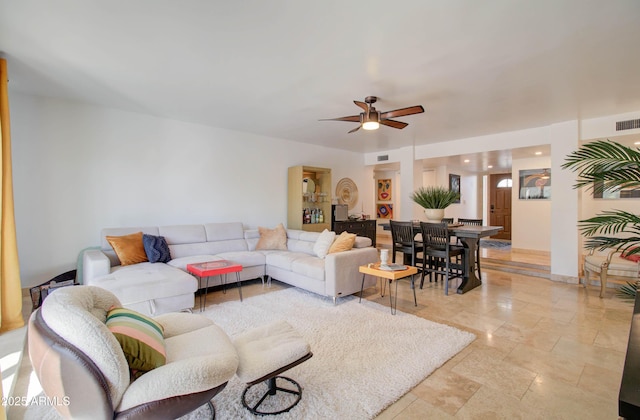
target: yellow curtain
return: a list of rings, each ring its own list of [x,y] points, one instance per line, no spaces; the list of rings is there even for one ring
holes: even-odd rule
[[[22,316],[22,296],[16,234],[13,193],[9,112],[7,64],[5,58],[0,58],[0,138],[2,146],[0,160],[1,169],[0,174],[1,178],[0,183],[1,188],[0,197],[0,333],[25,326]]]

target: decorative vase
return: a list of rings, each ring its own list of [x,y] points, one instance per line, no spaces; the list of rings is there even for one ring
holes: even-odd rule
[[[425,215],[428,222],[436,223],[440,223],[441,221],[444,216],[444,209],[424,209]]]
[[[389,250],[387,249],[381,249],[380,254],[380,265],[382,266],[386,266],[388,265],[389,257]]]

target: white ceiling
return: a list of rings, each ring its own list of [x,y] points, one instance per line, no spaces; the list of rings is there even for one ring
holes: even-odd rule
[[[105,0],[0,0],[0,51],[8,60],[11,91],[64,98],[120,109],[359,152],[372,152],[539,126],[567,120],[617,114],[640,109],[640,23],[640,0],[499,0],[309,1]],[[382,126],[378,131],[346,134],[356,123],[321,122],[317,119],[359,114],[352,100],[362,100],[369,95],[379,96],[377,109],[383,111],[419,104],[424,106],[426,113],[398,119],[411,124],[402,131]]]

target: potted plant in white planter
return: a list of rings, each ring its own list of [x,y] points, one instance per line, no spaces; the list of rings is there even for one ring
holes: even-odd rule
[[[460,199],[460,194],[440,186],[431,186],[427,187],[422,187],[412,193],[410,198],[424,209],[427,220],[436,222],[440,222],[444,215],[444,211],[447,207]]]

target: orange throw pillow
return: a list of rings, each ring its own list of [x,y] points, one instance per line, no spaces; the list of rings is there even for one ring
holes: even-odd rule
[[[355,244],[356,234],[348,233],[345,231],[338,236],[336,238],[333,243],[329,249],[328,254],[346,251],[351,250]]]
[[[106,236],[107,240],[114,250],[120,261],[122,266],[134,264],[148,261],[148,260],[143,243],[143,233],[141,232],[131,234],[122,236]]]

